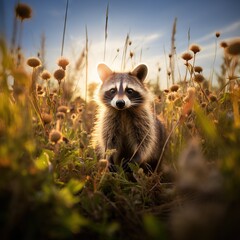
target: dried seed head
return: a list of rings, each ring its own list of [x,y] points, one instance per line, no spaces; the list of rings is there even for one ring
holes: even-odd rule
[[[131,50],[130,53],[130,58],[132,58],[134,54]]]
[[[211,102],[213,102],[217,101],[217,96],[212,94],[210,94],[209,98]]]
[[[166,93],[169,93],[169,89],[164,89],[165,94]]]
[[[54,77],[57,81],[58,79],[59,84],[61,81],[65,76],[65,71],[63,69],[59,69],[54,72]]]
[[[47,80],[51,78],[51,74],[46,70],[44,70],[41,75],[41,77],[43,80]]]
[[[66,106],[62,105],[58,107],[57,110],[58,112],[62,112],[66,114],[69,110],[70,109]]]
[[[187,61],[191,60],[193,56],[192,55],[192,54],[188,52],[184,52],[186,53],[183,53],[181,57],[183,58],[181,59],[185,59],[183,60]]]
[[[28,58],[27,63],[29,66],[34,68],[40,66],[41,64],[41,62],[38,58],[34,57],[30,57],[32,58]]]
[[[65,117],[65,113],[63,112],[57,112],[56,116],[57,118],[58,119],[63,120]]]
[[[220,32],[216,32],[215,35],[218,39],[220,36]]]
[[[204,80],[204,76],[201,74],[196,74],[194,78],[194,81],[198,83],[202,83]]]
[[[73,113],[71,116],[71,120],[74,121],[77,119],[77,115]]]
[[[203,71],[202,67],[200,66],[195,66],[194,69],[195,72],[200,73]]]
[[[44,124],[49,124],[52,120],[52,116],[50,114],[46,113],[42,113],[41,116]]]
[[[220,44],[220,46],[223,48],[225,48],[229,45],[224,41],[223,40]]]
[[[56,130],[52,130],[49,135],[49,138],[50,142],[51,142],[55,144],[61,141],[62,137],[62,133],[60,131]]]
[[[195,44],[194,44],[190,46],[190,50],[195,54],[201,51],[201,50],[200,46],[199,46]]]
[[[204,108],[208,105],[207,104],[206,102],[202,102],[201,105],[202,108]]]
[[[240,38],[236,38],[236,39],[231,40],[233,41],[228,42],[228,46],[226,48],[226,52],[231,55],[236,56],[236,55],[240,55]]]
[[[179,85],[175,84],[171,86],[170,89],[171,92],[177,92],[179,88]]]
[[[65,58],[63,58],[63,57],[59,59],[57,65],[58,63],[58,66],[62,67],[62,69],[66,70],[66,66],[69,64],[69,60]]]
[[[26,4],[22,3],[18,3],[15,9],[16,17],[19,18],[22,22],[24,19],[28,19],[31,18],[32,14],[32,10],[31,7]]]
[[[168,95],[168,99],[169,101],[173,101],[177,98],[176,97],[174,93],[169,93]]]

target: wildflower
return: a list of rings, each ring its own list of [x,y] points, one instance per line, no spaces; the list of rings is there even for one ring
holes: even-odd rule
[[[179,85],[175,84],[170,87],[171,92],[177,92],[179,88]]]
[[[194,44],[190,46],[190,50],[195,54],[199,52],[200,52],[201,49],[198,45]]]
[[[58,79],[59,85],[61,81],[65,76],[65,71],[63,69],[59,69],[54,72],[54,77],[57,81]]]
[[[195,66],[194,69],[195,72],[200,73],[203,71],[202,67],[200,66]]]
[[[46,70],[44,70],[41,75],[41,77],[43,80],[47,80],[51,78],[51,74]]]
[[[226,50],[227,53],[234,56],[236,55],[240,55],[240,38],[236,38],[229,42],[227,47]]]
[[[188,61],[192,59],[192,54],[188,52],[184,52],[186,53],[183,53],[181,57],[183,58],[181,59],[183,59],[188,62]]]
[[[204,108],[208,105],[207,104],[206,102],[202,102],[201,105],[202,108]]]
[[[49,138],[50,142],[54,143],[55,144],[59,143],[61,141],[62,137],[62,133],[60,131],[56,130],[52,130],[49,135]]]
[[[50,114],[46,113],[42,113],[41,115],[43,123],[45,124],[49,124],[52,120],[52,116]]]
[[[71,116],[71,120],[74,121],[76,120],[77,116],[77,115],[73,113]]]
[[[218,39],[220,36],[220,32],[216,32],[215,35]]]
[[[65,113],[63,112],[57,112],[56,117],[58,118],[56,119],[60,119],[63,120],[65,117]]]
[[[223,48],[225,48],[229,45],[224,41],[223,40],[220,44],[220,46]]]
[[[66,66],[69,64],[69,60],[65,58],[61,58],[59,59],[57,65],[58,63],[58,66],[62,67],[63,70],[66,70]]]
[[[176,97],[174,93],[169,93],[168,95],[168,99],[169,101],[173,101],[177,98]]]
[[[195,95],[195,88],[191,87],[190,87],[187,89],[188,95],[186,98],[186,101],[183,106],[181,115],[182,121],[186,118],[185,117],[189,115],[192,111],[193,105],[194,105]]]
[[[164,89],[164,91],[166,94],[170,92],[169,91],[168,89]]]
[[[211,102],[213,102],[217,101],[217,96],[213,95],[215,94],[210,94],[209,98]]]
[[[196,74],[194,78],[194,81],[198,83],[202,83],[204,80],[204,76],[201,74]]]
[[[62,112],[66,114],[68,111],[69,110],[67,106],[62,105],[58,107],[57,110],[58,112]]]
[[[37,58],[33,57],[29,58],[28,57],[27,63],[29,66],[35,68],[41,65],[41,61]]]
[[[26,4],[22,3],[18,3],[15,9],[16,17],[18,17],[22,22],[24,19],[28,19],[31,18],[32,14],[32,10],[31,7],[30,7]]]

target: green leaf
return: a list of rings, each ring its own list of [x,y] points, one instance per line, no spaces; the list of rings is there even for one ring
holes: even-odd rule
[[[216,128],[213,122],[209,118],[203,111],[199,105],[195,104],[194,109],[196,113],[197,118],[200,125],[200,126],[208,138],[212,139],[213,140],[217,139],[217,133]]]
[[[51,164],[49,160],[49,155],[45,152],[43,151],[41,155],[35,160],[35,164],[36,166],[39,170],[43,170],[47,169],[50,165]]]

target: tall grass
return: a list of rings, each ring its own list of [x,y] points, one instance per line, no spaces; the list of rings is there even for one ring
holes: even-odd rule
[[[186,55],[178,62],[186,67],[186,78],[167,82],[170,86],[164,91],[152,83],[148,85],[156,95],[154,102],[156,115],[164,119],[168,135],[158,165],[157,172],[146,174],[138,165],[130,164],[133,173],[129,175],[119,166],[116,173],[109,172],[106,161],[97,157],[95,150],[91,145],[92,129],[95,119],[96,103],[87,98],[87,94],[92,95],[96,85],[88,85],[89,54],[88,33],[86,26],[85,37],[85,45],[76,62],[69,65],[69,61],[63,57],[58,60],[58,69],[51,74],[37,57],[28,58],[27,63],[22,60],[17,64],[16,50],[9,49],[5,41],[1,38],[0,47],[1,55],[0,78],[0,197],[1,204],[0,227],[1,239],[155,239],[233,239],[239,232],[238,228],[240,192],[239,161],[240,130],[239,101],[240,97],[239,56],[239,39],[234,39],[223,44],[225,75],[220,76],[226,80],[224,85],[208,88],[211,78],[207,78],[194,64],[198,56],[193,50],[197,50],[189,45],[186,53],[194,52],[192,58]],[[128,33],[124,45],[121,66],[122,70],[126,69],[128,57],[134,46],[129,47],[130,38]],[[77,81],[84,82],[85,75],[85,99],[76,95]],[[15,79],[12,87],[9,83],[10,78]],[[104,56],[107,51],[105,34]],[[60,51],[63,53],[64,40]],[[67,19],[65,13],[65,29]]]

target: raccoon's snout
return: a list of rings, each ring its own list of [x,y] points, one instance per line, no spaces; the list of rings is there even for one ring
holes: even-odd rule
[[[125,101],[123,100],[117,100],[116,103],[117,108],[119,109],[123,109],[125,106]]]

